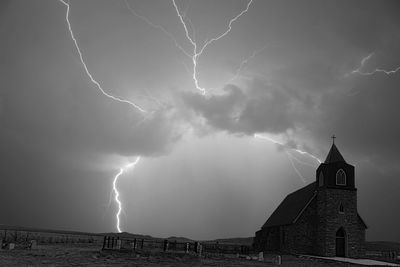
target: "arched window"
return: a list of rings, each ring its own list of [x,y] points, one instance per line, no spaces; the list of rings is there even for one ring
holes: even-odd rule
[[[346,185],[346,175],[343,169],[339,169],[336,174],[336,185]]]
[[[340,203],[339,208],[339,213],[343,214],[344,212],[344,207],[342,203]]]
[[[318,182],[318,183],[320,187],[323,186],[324,182],[324,178],[322,170],[319,175]]]

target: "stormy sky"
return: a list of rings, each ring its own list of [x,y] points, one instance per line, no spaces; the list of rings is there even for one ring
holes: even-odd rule
[[[171,0],[70,1],[70,23],[88,69],[95,79],[108,94],[133,102],[148,112],[142,113],[131,105],[113,100],[102,94],[86,73],[68,29],[66,18],[67,6],[58,0],[21,1],[0,1],[0,224],[97,232],[116,231],[116,207],[111,190],[113,179],[120,168],[142,156],[135,169],[128,169],[119,179],[117,185],[122,203],[121,228],[125,231],[163,237],[182,236],[197,239],[244,236],[253,236],[287,194],[315,180],[316,160],[292,149],[306,151],[323,160],[329,151],[332,133],[337,136],[336,144],[348,163],[355,165],[359,212],[368,225],[367,240],[400,240],[400,193],[399,121],[400,107],[400,49],[400,3],[396,1],[275,1],[254,0],[244,14],[231,23],[231,32],[206,47],[196,61],[196,76],[200,87],[207,89],[205,96],[196,88],[193,76],[193,48]],[[229,28],[229,21],[247,8],[247,0],[176,0],[176,5],[188,29],[188,33],[199,49],[208,41],[219,36]],[[257,133],[284,144],[279,145],[266,139],[254,138]]]

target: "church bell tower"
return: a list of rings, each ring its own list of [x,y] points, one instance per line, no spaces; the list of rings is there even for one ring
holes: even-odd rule
[[[316,192],[317,208],[316,212],[317,218],[317,232],[316,249],[319,255],[345,257],[357,257],[363,253],[363,248],[361,244],[364,244],[365,238],[365,224],[358,214],[357,207],[357,190],[355,186],[355,170],[354,166],[347,163],[339,151],[334,142],[336,136],[332,136],[333,141],[329,152],[324,162],[322,162],[316,171]]]
[[[335,136],[332,136],[333,142],[330,150],[324,162],[325,163],[321,163],[316,172],[317,181],[317,188],[331,188],[343,190],[356,190],[355,185],[355,180],[354,175],[355,173],[354,166],[347,163],[339,151],[334,142]]]

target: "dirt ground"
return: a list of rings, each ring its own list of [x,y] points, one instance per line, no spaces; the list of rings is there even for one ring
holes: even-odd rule
[[[101,251],[101,247],[97,245],[61,244],[54,244],[50,245],[40,245],[35,249],[30,250],[26,249],[0,250],[0,266],[101,266],[274,266],[271,261],[274,255],[265,255],[265,262],[260,262],[253,260],[248,260],[241,258],[237,258],[236,255],[207,255],[200,258],[195,255],[173,252],[141,252],[135,253],[131,252]],[[282,266],[310,267],[319,266],[357,266],[353,264],[341,263],[314,259],[300,258],[289,255],[282,255]]]

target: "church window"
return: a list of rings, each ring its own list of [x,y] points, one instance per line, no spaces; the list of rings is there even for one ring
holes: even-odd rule
[[[320,187],[323,186],[324,182],[324,178],[322,170],[319,175],[318,182],[318,183]]]
[[[344,212],[344,207],[342,203],[340,203],[339,208],[339,213],[343,214]]]
[[[336,174],[336,185],[346,185],[346,175],[344,171],[342,170],[344,169],[339,169]]]

